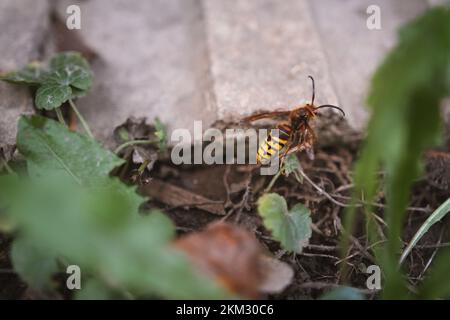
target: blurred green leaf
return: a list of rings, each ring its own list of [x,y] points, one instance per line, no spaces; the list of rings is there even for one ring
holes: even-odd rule
[[[11,251],[11,258],[14,269],[20,276],[25,281],[35,289],[46,290],[51,290],[51,278],[54,273],[58,271],[58,268],[55,255],[52,255],[50,250],[39,247],[38,242],[31,242],[28,238],[18,237],[13,243]]]
[[[406,209],[409,201],[410,188],[421,172],[420,159],[423,151],[438,142],[442,128],[439,111],[439,101],[450,92],[449,72],[450,60],[450,12],[448,8],[438,7],[428,11],[422,16],[401,29],[398,45],[391,52],[377,71],[373,78],[368,103],[372,110],[372,115],[369,122],[367,139],[359,160],[355,168],[355,197],[359,196],[362,191],[367,201],[372,201],[377,190],[378,182],[376,173],[382,166],[386,171],[386,182],[385,191],[387,203],[385,214],[389,239],[384,247],[380,245],[374,249],[377,257],[381,262],[386,279],[383,293],[385,298],[398,298],[406,297],[406,286],[397,265],[401,244],[401,232]],[[355,209],[347,209],[347,216],[351,219],[354,215]]]
[[[419,289],[419,293],[418,297],[421,299],[429,299],[450,298],[450,279],[448,275],[449,274],[450,258],[450,249],[447,248],[437,256]]]
[[[20,237],[15,240],[13,260],[18,272],[31,285],[38,288],[51,287],[49,280],[52,273],[56,271],[53,263],[56,257],[62,261],[80,266],[83,277],[93,280],[79,297],[110,297],[105,293],[120,293],[124,296],[138,296],[189,299],[202,298],[215,299],[231,297],[229,293],[195,270],[184,255],[171,247],[175,232],[173,224],[163,213],[156,211],[140,214],[139,207],[146,200],[136,193],[135,188],[125,185],[116,178],[109,177],[109,172],[123,161],[90,139],[69,130],[55,121],[37,116],[20,118],[18,134],[18,149],[25,156],[31,179],[17,177],[13,175],[0,177],[0,195],[8,195],[0,198],[6,215],[13,223]]]
[[[38,63],[30,63],[23,68],[17,71],[9,72],[0,76],[0,80],[16,84],[22,84],[26,85],[35,86],[40,85],[46,76],[46,72],[42,68],[42,66]]]
[[[75,296],[77,300],[107,300],[116,298],[110,289],[101,282],[93,278],[92,278],[83,283],[81,289],[77,291]]]
[[[111,152],[102,148],[97,142],[80,134],[69,131],[69,129],[55,121],[39,116],[22,116],[19,121],[17,140],[17,145],[19,150],[27,159],[29,173],[31,177],[45,176],[51,174],[64,174],[69,176],[78,183],[83,184],[91,184],[107,177],[109,172],[115,167],[120,165],[124,162]]]
[[[362,294],[357,290],[353,288],[349,287],[340,287],[331,290],[323,295],[320,299],[321,300],[364,300],[364,298]]]
[[[290,251],[301,253],[302,249],[308,242],[312,232],[311,229],[311,223],[310,212],[306,207],[301,204],[296,204],[289,212],[285,199],[281,196],[275,193],[262,195],[258,200],[258,211],[263,219],[265,227],[271,231],[274,238],[282,244],[283,248]]]
[[[24,181],[18,195],[14,197],[15,201],[8,209],[8,213],[14,220],[22,237],[29,243],[36,243],[43,252],[54,252],[55,256],[62,257],[71,264],[79,265],[84,276],[93,276],[112,290],[120,289],[138,295],[158,296],[169,298],[224,298],[229,296],[212,281],[205,281],[204,276],[196,272],[184,256],[170,247],[170,243],[175,233],[173,225],[165,215],[156,211],[143,216],[128,209],[135,207],[139,195],[132,196],[123,189],[132,188],[116,183],[122,196],[118,199],[118,191],[113,188],[104,189],[96,187],[87,188],[74,183],[66,176],[57,177],[54,175],[34,180]],[[36,259],[33,264],[46,263],[47,259]],[[25,279],[33,281],[37,279]]]

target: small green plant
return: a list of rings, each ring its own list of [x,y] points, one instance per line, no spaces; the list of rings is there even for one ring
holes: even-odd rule
[[[49,60],[48,67],[38,63],[32,63],[17,71],[9,72],[0,76],[0,80],[16,84],[31,86],[37,88],[35,102],[37,108],[45,110],[55,110],[57,116],[60,122],[65,123],[60,108],[67,101],[79,119],[88,135],[92,138],[93,136],[89,127],[74,103],[74,99],[85,96],[91,88],[93,80],[93,76],[88,62],[77,52],[64,52],[57,54]]]
[[[258,199],[258,211],[266,228],[271,231],[273,238],[281,243],[282,247],[287,250],[292,252],[301,253],[304,246],[308,244],[310,238],[312,233],[311,228],[312,223],[309,210],[303,204],[297,204],[289,210],[285,199],[281,196],[275,193],[268,193],[270,194],[265,194]]]
[[[439,102],[450,94],[450,10],[446,7],[439,7],[431,10],[400,30],[399,43],[387,57],[374,76],[368,100],[372,113],[369,123],[367,138],[355,168],[355,185],[354,202],[363,195],[365,201],[372,202],[379,189],[379,183],[376,172],[382,169],[386,172],[384,189],[387,205],[384,216],[387,224],[387,237],[388,241],[374,247],[375,256],[382,267],[384,277],[383,297],[399,299],[414,296],[407,289],[405,278],[399,270],[398,262],[401,251],[401,239],[404,219],[412,185],[421,173],[421,157],[424,150],[437,144],[440,140],[442,124],[440,119]],[[441,272],[442,278],[434,283],[439,295],[433,294],[432,280],[426,280],[426,297],[448,297],[450,293],[450,282],[448,276]],[[374,244],[380,240],[375,228],[370,206],[365,206],[370,242]],[[429,279],[437,279],[432,275],[443,270],[445,263],[447,270],[450,259],[450,253],[445,253],[442,259],[438,259],[430,272]],[[346,230],[351,230],[356,208],[351,205],[346,212],[347,224]]]
[[[121,143],[114,151],[117,154],[121,153],[125,149],[130,146],[143,145],[157,145],[159,153],[164,153],[167,149],[167,129],[165,125],[158,119],[160,118],[155,118],[153,127],[154,131],[152,134],[154,138],[138,139],[134,139],[127,129],[123,127],[119,127],[117,131],[117,135]]]

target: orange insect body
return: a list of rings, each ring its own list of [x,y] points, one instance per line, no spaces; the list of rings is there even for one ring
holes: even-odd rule
[[[314,106],[315,90],[314,79],[310,76],[308,77],[312,80],[313,90],[312,100],[311,103],[297,108],[290,111],[282,111],[264,112],[244,118],[243,120],[250,122],[262,119],[273,118],[288,118],[288,120],[280,123],[276,127],[278,134],[274,134],[274,132],[270,132],[265,140],[261,143],[256,156],[257,164],[266,164],[274,157],[278,156],[282,162],[285,156],[298,151],[306,150],[311,158],[313,154],[312,150],[315,139],[315,133],[309,125],[309,121],[316,116],[319,108],[331,108],[338,109],[345,116],[344,111],[339,107],[332,105],[323,105],[316,107]]]

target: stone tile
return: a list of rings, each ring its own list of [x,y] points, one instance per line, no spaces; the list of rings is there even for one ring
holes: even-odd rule
[[[337,103],[337,97],[332,87],[325,57],[306,0],[295,0],[273,1],[268,0],[252,1],[239,0],[235,1],[203,0],[211,65],[211,72],[214,84],[213,91],[214,102],[217,107],[217,119],[232,120],[250,114],[258,110],[273,110],[279,108],[292,108],[311,99],[311,84],[307,76],[312,75],[316,81],[316,103]]]
[[[98,53],[99,58],[93,65],[95,76],[95,84],[91,93],[77,103],[98,138],[110,144],[113,128],[122,123],[129,117],[147,117],[150,121],[156,116],[169,125],[169,129],[178,128],[193,128],[193,119],[204,120],[207,126],[215,120],[215,110],[207,109],[206,98],[209,91],[208,62],[201,5],[200,1],[190,0],[166,0],[162,1],[122,0],[92,0],[88,1],[67,1],[59,2],[59,14],[65,17],[65,9],[68,4],[79,4],[81,8],[81,35],[87,44]]]
[[[1,50],[0,71],[4,72],[16,69],[24,65],[32,60],[37,60],[41,59],[43,43],[46,38],[49,24],[48,18],[49,12],[49,3],[45,0],[36,1],[34,0],[2,0],[0,3],[0,46]],[[33,100],[30,91],[26,88],[0,82],[0,147],[15,144],[15,140],[17,129],[17,120],[20,115],[33,112]]]
[[[386,54],[396,44],[397,32],[398,28],[411,19],[423,12],[427,7],[427,2],[423,0],[398,0],[394,1],[388,0],[348,0],[344,1],[332,0],[324,0],[314,1],[310,0],[311,13],[321,37],[322,46],[326,54],[334,85],[338,95],[340,105],[347,111],[349,123],[354,127],[360,129],[364,126],[367,115],[365,107],[365,99],[370,82],[371,76]],[[381,30],[368,30],[366,23],[368,16],[366,12],[368,5],[377,4],[381,10]]]

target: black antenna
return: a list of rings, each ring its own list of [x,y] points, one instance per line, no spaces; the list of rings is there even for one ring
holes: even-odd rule
[[[314,79],[311,75],[307,76],[311,79],[312,83],[312,93],[311,106],[315,105],[314,104],[315,96],[315,83]]]
[[[345,118],[345,112],[339,107],[332,105],[322,105],[320,106],[315,108],[315,110],[322,108],[333,108],[339,110],[343,115]]]

